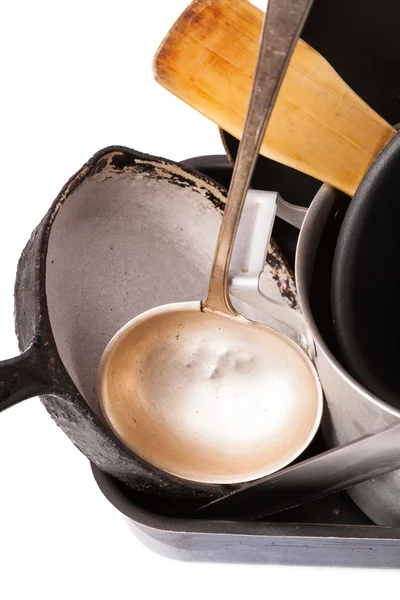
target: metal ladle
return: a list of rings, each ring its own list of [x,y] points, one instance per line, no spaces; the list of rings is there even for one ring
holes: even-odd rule
[[[254,166],[272,109],[297,38],[311,6],[312,0],[269,0],[250,103],[214,258],[206,301],[172,304],[151,309],[126,324],[112,339],[105,350],[99,366],[98,389],[100,404],[108,424],[125,445],[147,461],[176,476],[198,482],[231,484],[253,480],[274,472],[291,462],[308,446],[318,428],[322,411],[323,395],[317,374],[310,360],[297,344],[274,330],[247,320],[233,309],[228,295],[227,277],[234,240]]]

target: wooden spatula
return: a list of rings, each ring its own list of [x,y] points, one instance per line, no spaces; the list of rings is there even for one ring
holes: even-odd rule
[[[321,55],[303,41],[299,39],[279,93],[261,150],[261,154],[332,185],[352,196],[372,161],[395,133],[394,129],[356,94]],[[237,138],[241,138],[251,88],[263,18],[263,13],[246,0],[194,0],[171,28],[158,50],[153,63],[154,77],[161,85]]]

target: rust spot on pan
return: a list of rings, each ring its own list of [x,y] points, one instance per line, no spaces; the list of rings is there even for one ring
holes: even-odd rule
[[[105,158],[103,158],[98,161],[93,170],[93,174],[99,174],[107,167],[108,163],[107,159]]]
[[[299,308],[296,289],[294,281],[294,275],[290,266],[280,251],[274,240],[271,240],[270,246],[268,251],[267,262],[272,272],[272,276],[278,287],[280,293],[290,307],[299,311]]]

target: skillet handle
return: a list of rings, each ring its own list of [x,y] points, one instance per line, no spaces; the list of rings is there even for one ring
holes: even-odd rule
[[[23,353],[17,357],[0,362],[0,412],[26,399],[50,392],[51,391],[47,382],[43,380],[43,371],[40,367],[41,358],[41,354],[37,345],[33,344]]]

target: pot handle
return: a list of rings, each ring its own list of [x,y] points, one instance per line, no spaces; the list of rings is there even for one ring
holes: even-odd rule
[[[51,391],[47,382],[43,380],[43,370],[40,366],[41,360],[41,353],[37,345],[33,344],[24,352],[16,357],[9,359],[0,362],[0,412],[26,399],[50,392]]]
[[[276,213],[278,217],[297,228],[301,229],[302,224],[307,213],[308,209],[304,207],[292,204],[287,202],[283,199],[277,193],[277,197],[276,201],[277,205]]]
[[[282,200],[277,192],[258,190],[249,190],[243,209],[236,237],[230,266],[229,291],[232,296],[251,306],[286,326],[293,332],[295,340],[308,354],[310,358],[314,358],[314,343],[305,325],[302,315],[298,311],[281,305],[265,296],[260,288],[260,276],[265,266],[265,259],[270,241],[275,215],[277,214],[293,225],[300,227],[307,210],[290,204]]]

